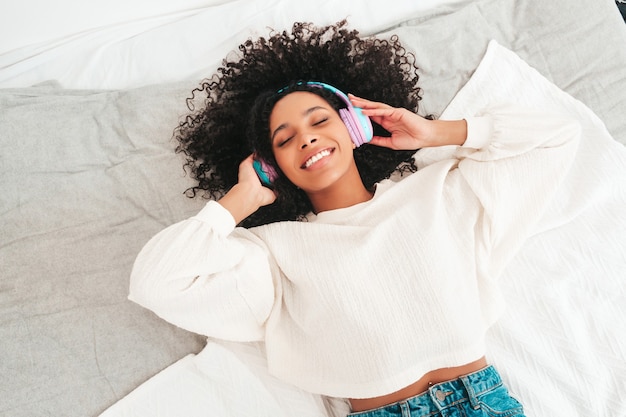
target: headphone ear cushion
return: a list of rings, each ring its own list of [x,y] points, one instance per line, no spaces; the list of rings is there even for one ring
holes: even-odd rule
[[[272,166],[267,163],[264,160],[255,158],[253,161],[253,166],[259,178],[264,185],[271,185],[277,179],[278,175]]]
[[[361,109],[350,106],[339,110],[340,117],[348,129],[351,138],[356,147],[358,147],[370,141],[373,136],[373,130],[370,119],[362,113]]]

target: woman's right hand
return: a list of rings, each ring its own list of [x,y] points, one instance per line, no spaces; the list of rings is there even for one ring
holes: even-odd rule
[[[276,194],[269,188],[263,186],[253,167],[253,155],[249,155],[239,166],[238,181],[218,202],[231,213],[237,224],[255,212],[261,207],[273,203],[276,199]]]

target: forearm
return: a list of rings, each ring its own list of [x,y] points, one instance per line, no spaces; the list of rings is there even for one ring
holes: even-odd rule
[[[470,155],[465,153],[463,155],[483,161],[502,159],[542,149],[573,148],[575,151],[580,135],[580,125],[573,119],[559,115],[552,115],[520,107],[505,105],[491,107],[479,115],[467,118],[468,129],[466,141],[462,148],[470,148],[478,151]]]
[[[263,333],[262,326],[273,304],[274,288],[267,254],[261,245],[253,241],[254,237],[250,234],[250,239],[231,236],[236,227],[230,214],[216,202],[210,201],[196,216],[170,226],[153,237],[144,247],[136,259],[131,275],[129,293],[129,299],[154,312],[164,319],[178,326],[197,333],[232,340],[259,340]]]
[[[235,221],[235,224],[238,224],[261,207],[261,202],[259,196],[250,189],[246,184],[238,183],[221,198],[218,202],[221,205],[231,214]]]
[[[555,194],[570,171],[581,134],[580,127],[576,120],[508,106],[499,106],[485,112],[480,116],[468,117],[468,138],[464,146],[458,149],[454,156],[459,159],[458,170],[480,202],[485,225],[481,239],[485,242],[490,274],[494,277],[499,276],[525,240],[533,233],[538,222],[543,218]]]
[[[236,225],[225,211],[214,202],[210,202],[196,216],[172,225],[158,233],[146,243],[136,258],[131,275],[131,294],[135,294],[139,297],[161,297],[156,294],[167,295],[188,289],[192,283],[197,283],[197,276],[207,276],[231,269],[240,262],[244,255],[235,243],[229,244],[226,239]]]
[[[439,146],[456,145],[460,146],[464,144],[466,140],[468,132],[466,120],[462,119],[460,120],[432,120],[432,128],[433,130],[431,142],[429,146],[434,147]]]

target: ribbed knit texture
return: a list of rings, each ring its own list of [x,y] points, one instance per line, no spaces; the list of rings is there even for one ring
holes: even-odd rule
[[[131,277],[130,298],[176,325],[201,334],[233,340],[265,340],[270,371],[278,377],[311,392],[340,397],[363,398],[387,394],[413,383],[430,370],[465,364],[485,355],[484,334],[501,313],[504,303],[498,291],[497,278],[533,229],[573,161],[581,130],[574,121],[502,105],[468,118],[468,138],[453,158],[435,163],[397,182],[387,180],[378,184],[373,200],[346,208],[310,215],[308,221],[276,223],[247,230],[235,227],[233,218],[219,203],[211,202],[194,217],[171,226],[150,240],[138,257]]]

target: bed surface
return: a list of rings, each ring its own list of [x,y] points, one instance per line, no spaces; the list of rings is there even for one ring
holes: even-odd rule
[[[267,33],[265,27],[286,28],[298,17],[286,1],[273,2],[265,8],[247,9],[251,1],[197,3],[174,10],[162,1],[149,16],[133,8],[123,17],[102,16],[92,27],[48,27],[38,38],[11,41],[0,35],[0,214],[0,416],[98,416],[147,380],[181,358],[200,358],[209,362],[210,354],[186,357],[203,350],[207,339],[173,327],[127,300],[128,277],[136,254],[151,236],[172,223],[195,214],[205,202],[186,198],[182,193],[192,182],[183,172],[181,157],[173,152],[172,130],[186,111],[185,100],[203,76],[210,75],[223,57],[247,37]],[[626,415],[626,365],[626,299],[622,271],[626,271],[626,181],[622,178],[626,132],[626,26],[613,0],[580,1],[575,7],[564,0],[480,0],[468,2],[433,2],[417,7],[406,2],[394,9],[348,1],[334,14],[324,9],[305,8],[307,19],[324,25],[348,16],[353,28],[385,37],[395,32],[416,55],[424,94],[422,112],[440,116],[475,73],[493,39],[539,72],[545,79],[597,114],[597,127],[616,141],[599,144],[600,152],[589,151],[588,166],[607,166],[592,180],[579,176],[581,197],[565,203],[513,262],[504,288],[511,303],[506,317],[490,333],[492,355],[518,394],[547,415]],[[263,374],[256,346],[233,347],[209,343],[222,361],[243,364],[253,377]],[[312,400],[262,379],[268,393],[300,404]],[[603,402],[577,397],[599,375],[607,376],[591,389]],[[552,392],[562,392],[554,401],[569,405],[556,411],[541,405]],[[330,414],[339,409],[313,401],[311,411]],[[227,390],[223,367],[210,374]],[[227,31],[224,23],[245,10],[246,19],[235,20]],[[538,394],[534,377],[550,383]],[[129,409],[111,409],[108,416],[123,416]],[[212,415],[244,415],[237,410],[226,410]],[[22,31],[13,23],[2,30]],[[480,101],[481,89],[470,90]],[[289,407],[279,401],[276,409]]]

